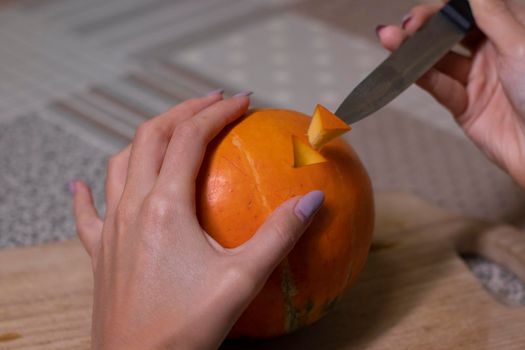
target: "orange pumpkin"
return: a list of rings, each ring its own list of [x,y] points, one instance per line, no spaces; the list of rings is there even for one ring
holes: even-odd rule
[[[369,177],[357,155],[345,141],[339,138],[331,141],[319,151],[327,162],[294,168],[293,135],[308,144],[306,134],[310,120],[308,116],[294,111],[265,109],[255,111],[242,119],[226,130],[209,146],[198,181],[198,212],[200,221],[205,230],[224,247],[236,247],[250,238],[273,210],[289,198],[317,189],[325,192],[325,202],[308,229],[292,251],[275,270],[260,293],[243,314],[230,333],[230,337],[269,337],[284,334],[316,321],[337,301],[347,286],[353,283],[364,266],[371,241],[373,226],[373,197]]]

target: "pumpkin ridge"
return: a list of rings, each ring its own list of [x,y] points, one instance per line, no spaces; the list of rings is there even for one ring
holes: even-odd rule
[[[256,190],[259,195],[262,205],[267,209],[268,215],[272,211],[268,203],[268,200],[261,188],[261,180],[258,171],[256,171],[255,162],[253,158],[247,151],[242,142],[240,138],[236,133],[232,132],[232,144],[238,149],[240,153],[244,158],[249,166],[250,172],[253,178]]]

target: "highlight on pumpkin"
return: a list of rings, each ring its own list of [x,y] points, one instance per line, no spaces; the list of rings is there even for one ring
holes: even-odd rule
[[[320,150],[324,145],[333,139],[351,130],[352,128],[324,107],[318,104],[315,109],[307,134],[310,145],[316,150]]]
[[[294,168],[315,164],[322,163],[328,161],[322,155],[305,142],[304,142],[297,137],[296,136],[292,136],[294,160]]]

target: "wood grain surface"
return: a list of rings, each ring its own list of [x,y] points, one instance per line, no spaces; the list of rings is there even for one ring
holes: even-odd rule
[[[480,284],[459,256],[459,252],[477,252],[504,265],[521,277],[525,278],[525,234],[508,227],[492,227],[488,224],[444,212],[410,195],[398,193],[377,195],[377,223],[373,247],[364,272],[356,285],[352,287],[332,312],[320,321],[291,335],[264,341],[237,340],[224,342],[223,349],[525,349],[525,309],[521,307],[508,307],[499,303]],[[0,349],[89,349],[89,337],[92,279],[89,260],[77,240],[27,248],[0,251]]]

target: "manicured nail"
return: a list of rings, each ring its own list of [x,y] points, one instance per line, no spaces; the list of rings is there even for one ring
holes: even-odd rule
[[[381,30],[387,26],[385,25],[378,25],[375,30],[377,36],[379,37],[380,33]]]
[[[241,92],[234,95],[233,97],[247,97],[253,94],[253,92],[251,91],[243,91],[245,92]]]
[[[69,181],[68,184],[68,189],[70,193],[71,196],[74,196],[76,193],[76,181]]]
[[[214,90],[210,92],[205,96],[223,95],[222,94],[224,93],[224,89],[218,89]]]
[[[302,197],[296,205],[294,210],[296,215],[302,220],[306,222],[318,211],[322,204],[324,200],[324,192],[316,190],[308,193]]]
[[[407,24],[409,23],[412,18],[413,17],[409,14],[405,15],[402,19],[402,28],[405,29],[406,29]]]

